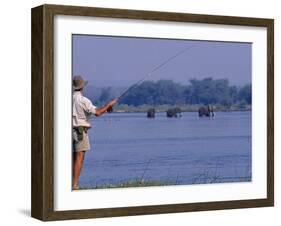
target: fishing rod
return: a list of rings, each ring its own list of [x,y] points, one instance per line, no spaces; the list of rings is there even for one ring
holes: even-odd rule
[[[164,61],[160,64],[155,67],[142,78],[125,90],[117,99],[118,102],[128,93],[143,82],[144,80],[153,75],[153,73],[161,68],[169,62],[171,61],[188,50],[189,50],[195,46],[190,46],[178,52],[174,55],[170,57]],[[107,112],[111,113],[113,111],[113,107],[109,107],[111,108],[108,108]]]

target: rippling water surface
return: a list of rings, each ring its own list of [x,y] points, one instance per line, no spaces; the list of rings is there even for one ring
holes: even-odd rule
[[[214,119],[204,118],[198,118],[197,113],[183,113],[181,118],[166,118],[165,113],[157,113],[155,119],[148,119],[144,113],[120,113],[106,114],[98,118],[93,118],[92,123],[93,127],[89,130],[91,150],[87,152],[79,183],[81,187],[92,187],[129,181],[143,179],[143,180],[162,181],[168,184],[185,184],[208,183],[237,182],[251,181],[251,112],[217,112]]]

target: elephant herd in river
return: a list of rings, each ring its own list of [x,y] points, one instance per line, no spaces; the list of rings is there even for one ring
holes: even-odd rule
[[[201,117],[214,117],[214,110],[213,106],[209,105],[205,106],[201,106],[198,110],[198,116]],[[169,108],[166,112],[166,116],[169,118],[177,118],[182,116],[182,112],[180,108],[178,107],[174,107],[176,108]],[[155,118],[156,112],[157,111],[153,108],[151,108],[147,110],[147,118]]]

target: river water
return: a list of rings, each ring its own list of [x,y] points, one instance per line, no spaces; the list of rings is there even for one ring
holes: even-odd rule
[[[106,114],[100,117],[92,119],[92,127],[89,131],[91,150],[87,152],[80,178],[79,187],[94,187],[103,185],[114,184],[135,180],[154,181],[163,181],[168,184],[186,184],[240,182],[251,181],[251,112],[217,112],[214,118],[199,118],[197,113],[182,113],[182,118],[167,118],[165,113],[157,113],[155,119],[147,119],[145,113],[118,113]]]

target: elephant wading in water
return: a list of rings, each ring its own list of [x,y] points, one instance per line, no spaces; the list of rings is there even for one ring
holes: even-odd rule
[[[207,106],[203,106],[199,108],[198,113],[199,117],[205,117],[203,116],[208,117],[214,117],[214,114],[213,107],[209,105]]]
[[[147,118],[155,118],[155,109],[153,108],[151,108],[147,110]]]
[[[171,108],[166,111],[167,118],[168,117],[170,118],[175,117],[181,117],[181,112],[182,112],[180,108],[176,107],[177,108]]]

